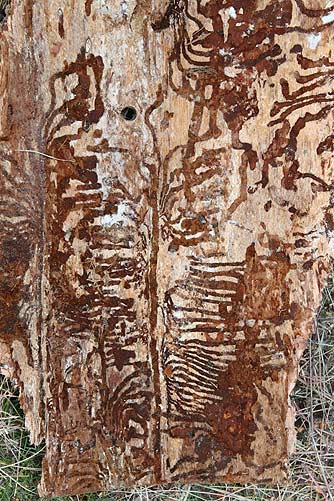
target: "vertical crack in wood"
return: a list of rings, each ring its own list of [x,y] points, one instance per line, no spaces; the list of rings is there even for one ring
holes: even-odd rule
[[[162,408],[160,380],[161,366],[161,335],[163,335],[158,326],[158,278],[157,274],[160,237],[160,223],[159,204],[161,165],[160,153],[157,144],[157,138],[154,128],[150,122],[150,115],[162,101],[161,97],[145,112],[145,122],[151,133],[155,151],[154,151],[156,163],[149,166],[151,174],[151,183],[149,197],[152,214],[152,227],[151,248],[149,278],[150,304],[150,351],[152,371],[155,407],[153,414],[153,453],[155,457],[154,464],[154,480],[158,485],[162,481],[161,458],[161,423],[160,419]]]

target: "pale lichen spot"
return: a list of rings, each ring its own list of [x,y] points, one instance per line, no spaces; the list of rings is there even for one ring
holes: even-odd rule
[[[117,210],[117,212],[113,214],[108,214],[101,217],[101,224],[105,227],[111,227],[122,222],[124,218],[124,216],[126,209],[126,203],[122,202],[118,205]]]
[[[333,21],[334,21],[334,11],[333,11],[328,14],[324,16],[322,16],[322,20],[324,24],[327,24]]]
[[[308,35],[308,37],[309,47],[312,49],[316,49],[321,39],[321,34],[319,33],[312,34],[314,33],[312,33]]]
[[[229,16],[234,19],[238,16],[237,15],[236,11],[234,7],[230,7],[228,10]]]
[[[121,9],[123,14],[126,15],[128,14],[128,3],[125,1],[124,0],[121,4]]]

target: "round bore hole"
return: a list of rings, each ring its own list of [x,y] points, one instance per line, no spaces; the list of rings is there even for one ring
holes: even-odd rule
[[[122,117],[127,121],[132,121],[136,119],[137,115],[137,111],[134,107],[130,106],[126,106],[128,107],[123,108],[121,112]]]

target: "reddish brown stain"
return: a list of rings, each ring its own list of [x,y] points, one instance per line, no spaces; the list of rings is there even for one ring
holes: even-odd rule
[[[87,16],[90,16],[91,14],[91,9],[93,1],[94,0],[85,0],[85,12]]]
[[[24,19],[25,27],[30,38],[32,35],[33,16],[34,0],[28,0],[25,2],[24,11]]]
[[[64,25],[64,18],[62,10],[60,9],[58,12],[58,32],[60,37],[63,38],[64,38],[65,34]]]
[[[43,362],[34,360],[27,335],[28,321],[19,316],[21,304],[35,304],[24,280],[37,251],[41,267],[47,272],[49,309],[45,325],[47,331],[43,366],[48,368],[47,430],[48,448],[44,477],[50,491],[60,493],[65,483],[72,493],[104,488],[111,480],[123,485],[199,480],[248,480],[248,473],[231,473],[236,459],[255,475],[270,476],[275,466],[283,472],[287,451],[285,424],[287,413],[287,387],[282,389],[281,376],[292,370],[294,343],[290,330],[300,331],[306,306],[297,304],[291,290],[291,276],[304,277],[319,265],[312,248],[312,235],[298,230],[309,209],[300,208],[294,197],[303,182],[309,182],[312,197],[332,191],[332,186],[300,160],[300,140],[307,127],[326,121],[333,108],[333,98],[321,89],[333,74],[334,62],[327,56],[312,59],[300,43],[282,44],[290,34],[323,32],[318,21],[329,9],[311,10],[300,1],[263,2],[240,0],[224,5],[218,0],[203,2],[170,2],[156,22],[143,28],[145,48],[149,50],[148,36],[167,37],[173,48],[166,56],[166,73],[158,84],[155,97],[138,113],[130,143],[120,148],[102,124],[117,119],[117,110],[111,110],[104,87],[109,64],[99,53],[86,55],[85,50],[64,62],[62,70],[52,76],[49,83],[50,107],[44,121],[42,152],[60,159],[36,164],[42,175],[30,189],[30,175],[23,179],[20,162],[8,156],[13,173],[0,173],[8,185],[5,197],[23,196],[22,204],[8,204],[0,248],[0,330],[8,345],[19,340],[27,353],[28,366],[41,368]],[[258,85],[271,86],[275,83],[275,101],[269,103],[267,128],[272,132],[268,144],[261,152],[252,136],[245,140],[245,129],[264,112]],[[224,241],[229,223],[252,239],[240,261],[233,260]],[[268,384],[281,388],[285,399],[275,418],[279,432],[266,422],[258,399],[274,407],[278,397],[268,390]],[[267,229],[265,221],[279,212],[292,224],[288,242]],[[254,445],[263,425],[267,447],[276,457],[257,465]],[[242,226],[233,218],[259,199],[257,231],[251,213]],[[162,155],[168,143],[159,128],[172,136],[182,120],[182,142]],[[315,155],[333,153],[333,134],[321,138]],[[27,2],[24,20],[29,37],[33,32],[33,2]],[[160,274],[162,254],[167,248],[169,267],[165,275],[178,275],[173,283]],[[293,7],[309,18],[304,26],[292,25]],[[229,182],[232,175],[240,179],[240,188],[231,201]],[[153,149],[147,157],[140,132],[143,126]],[[28,206],[28,218],[19,229],[7,216],[20,218]],[[170,104],[183,102],[189,113],[189,122]],[[108,228],[108,221],[117,219],[120,205],[126,213],[124,220]],[[326,211],[323,224],[329,230],[333,229],[333,217]],[[65,38],[63,14],[59,16],[58,35]],[[85,0],[85,16],[91,16],[93,0]],[[234,7],[226,22],[222,20],[221,10]],[[15,100],[16,121],[24,114]],[[297,71],[284,75],[288,61]],[[126,43],[135,32],[124,30]],[[32,113],[38,113],[35,104],[29,101]],[[281,449],[275,449],[280,431]],[[136,186],[139,171],[143,185]],[[38,218],[31,208],[39,206]],[[182,271],[176,268],[182,258]],[[172,447],[177,438],[177,453]],[[50,49],[59,53],[61,46]]]

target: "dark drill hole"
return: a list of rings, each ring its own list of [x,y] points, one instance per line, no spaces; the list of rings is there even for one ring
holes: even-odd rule
[[[121,114],[124,119],[128,121],[134,121],[137,116],[137,112],[135,108],[131,106],[129,106],[122,109]]]

